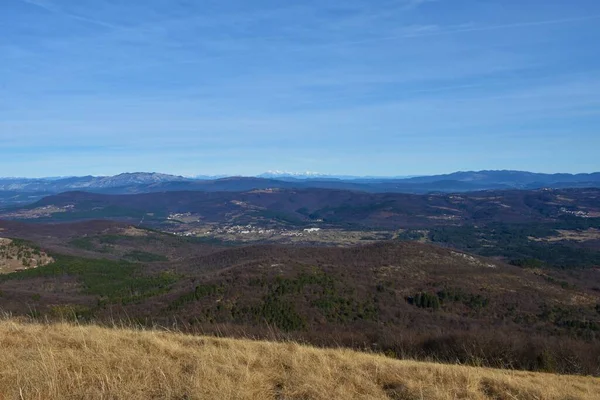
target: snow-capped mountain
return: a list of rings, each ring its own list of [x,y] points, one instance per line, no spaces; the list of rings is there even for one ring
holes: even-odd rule
[[[394,179],[403,179],[411,177],[409,176],[366,176],[325,174],[311,171],[299,172],[294,172],[275,170],[273,171],[268,171],[262,174],[255,176],[260,178],[275,179],[311,179],[334,180],[371,180]]]
[[[229,177],[229,175],[197,175],[190,178],[198,180],[214,180]]]
[[[303,179],[326,178],[337,178],[337,177],[330,175],[309,171],[299,172],[295,172],[275,170],[271,170],[256,176],[262,178],[266,178],[270,179],[277,178],[288,178]]]

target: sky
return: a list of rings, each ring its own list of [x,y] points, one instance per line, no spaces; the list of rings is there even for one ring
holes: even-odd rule
[[[326,0],[283,1],[265,0],[0,0],[0,176],[114,175],[121,172],[152,171],[185,175],[254,175],[270,170],[305,171],[334,174],[387,176],[435,174],[461,170],[508,169],[542,172],[592,172],[600,169],[600,2],[596,0]]]

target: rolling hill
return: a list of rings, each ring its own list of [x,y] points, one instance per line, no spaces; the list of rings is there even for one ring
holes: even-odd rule
[[[267,189],[244,192],[169,192],[123,195],[111,195],[83,192],[69,192],[47,197],[31,205],[0,212],[0,219],[33,222],[44,229],[43,224],[101,219],[127,222],[215,243],[236,243],[255,244],[264,243],[326,245],[352,245],[380,240],[410,240],[428,242],[490,257],[499,257],[510,263],[557,267],[565,269],[600,267],[600,189],[578,189],[486,191],[473,193],[420,195],[393,193],[371,193],[322,189]]]
[[[581,277],[541,268],[523,268],[456,250],[412,242],[391,242],[351,247],[309,247],[269,245],[247,246],[220,246],[194,238],[185,238],[108,222],[61,224],[39,230],[40,225],[4,224],[2,235],[35,240],[54,260],[52,264],[0,276],[0,305],[5,312],[42,319],[69,319],[107,324],[116,319],[127,319],[144,326],[176,326],[183,331],[263,338],[293,339],[318,345],[334,345],[385,352],[391,356],[477,363],[490,366],[572,373],[598,374],[600,313],[597,270],[591,270]],[[53,228],[60,233],[47,237]]]
[[[171,213],[193,213],[206,222],[245,224],[250,223],[279,223],[295,226],[301,226],[322,222],[328,225],[343,227],[353,226],[389,229],[498,222],[548,222],[574,215],[591,218],[600,216],[600,189],[575,189],[520,191],[490,191],[460,194],[442,194],[420,195],[393,193],[373,193],[320,189],[267,189],[242,192],[199,192],[193,191],[152,193],[128,195],[111,195],[83,192],[70,192],[49,196],[29,206],[13,209],[0,213],[0,219],[26,219],[44,221],[61,221],[100,218],[119,218],[144,219],[149,222],[164,222]]]

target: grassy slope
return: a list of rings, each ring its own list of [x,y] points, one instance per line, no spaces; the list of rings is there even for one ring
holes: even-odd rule
[[[323,350],[290,343],[276,343],[188,336],[173,333],[111,329],[89,326],[26,324],[6,319],[0,323],[0,398],[45,399],[267,399],[570,399],[594,399],[600,391],[600,379],[594,378],[508,371],[397,360],[345,350]]]

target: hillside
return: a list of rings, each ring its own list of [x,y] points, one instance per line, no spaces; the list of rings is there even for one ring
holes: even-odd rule
[[[5,320],[0,323],[0,347],[3,358],[0,367],[0,398],[55,400],[69,398],[102,399],[257,399],[304,399],[414,399],[447,400],[459,398],[478,400],[496,399],[593,400],[600,392],[599,378],[567,376],[447,365],[422,362],[394,360],[385,357],[344,350],[323,350],[292,343],[277,343],[190,336],[174,333],[62,324],[41,325]]]
[[[450,194],[415,195],[392,193],[379,194],[321,189],[291,190],[270,189],[245,192],[172,192],[126,195],[109,195],[81,192],[69,192],[47,197],[32,205],[0,212],[0,219],[34,223],[47,232],[47,223],[58,231],[67,230],[56,223],[103,219],[147,227],[216,244],[261,244],[270,243],[291,245],[344,246],[371,243],[384,240],[409,240],[433,243],[488,257],[500,257],[507,262],[519,265],[529,264],[567,269],[600,267],[600,189],[573,189],[522,191],[516,190]]]
[[[581,374],[600,374],[597,361],[600,354],[598,343],[600,301],[597,270],[592,268],[577,272],[513,266],[496,259],[480,257],[464,252],[417,242],[392,241],[358,246],[344,247],[218,244],[105,221],[58,225],[1,223],[4,235],[32,240],[53,257],[54,262],[46,266],[0,276],[0,307],[14,315],[27,315],[41,320],[66,318],[108,324],[114,319],[132,319],[143,326],[178,326],[180,330],[243,337],[294,339],[314,344],[376,350],[402,358],[435,359],[491,366]]]
[[[600,216],[600,189],[574,189],[527,191],[495,191],[460,194],[415,195],[392,193],[377,194],[348,191],[317,189],[290,190],[271,189],[243,192],[197,192],[191,191],[125,195],[107,195],[83,192],[69,192],[47,197],[32,205],[0,213],[0,218],[30,220],[38,222],[65,221],[100,218],[128,219],[138,221],[142,220],[149,224],[173,224],[172,214],[190,213],[201,223],[274,225],[300,227],[315,225],[343,227],[394,229],[410,227],[423,227],[488,223],[493,222],[520,223],[549,222],[566,217],[592,218]]]
[[[0,274],[4,274],[13,272],[47,265],[54,261],[54,260],[45,253],[40,251],[38,248],[20,240],[14,240],[0,237]]]

